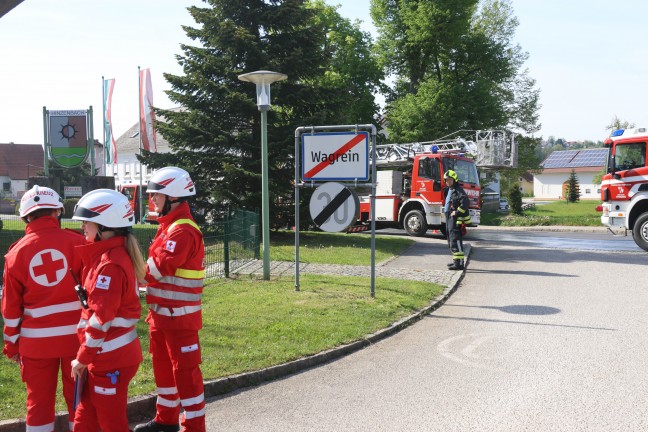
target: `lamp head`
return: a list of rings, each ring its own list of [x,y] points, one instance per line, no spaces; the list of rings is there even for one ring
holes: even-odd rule
[[[287,75],[281,73],[264,70],[243,74],[238,76],[239,80],[253,83],[256,85],[257,103],[260,111],[267,111],[270,107],[270,83],[287,79]]]

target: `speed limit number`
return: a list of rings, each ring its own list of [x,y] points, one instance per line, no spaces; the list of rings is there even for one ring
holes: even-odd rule
[[[316,226],[325,231],[330,232],[339,232],[344,230],[357,221],[359,214],[359,200],[355,192],[339,183],[333,182],[329,182],[323,184],[316,189],[311,198],[309,207],[311,217]]]

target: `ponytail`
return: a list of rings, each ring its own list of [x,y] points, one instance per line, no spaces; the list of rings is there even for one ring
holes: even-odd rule
[[[126,248],[129,255],[134,268],[137,280],[141,280],[145,277],[146,273],[146,265],[143,258],[138,242],[136,238],[131,232],[126,235]]]

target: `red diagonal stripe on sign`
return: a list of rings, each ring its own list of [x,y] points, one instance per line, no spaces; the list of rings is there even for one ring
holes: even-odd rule
[[[343,154],[364,140],[366,136],[365,134],[360,134],[355,136],[348,142],[334,153],[333,152],[333,157],[335,160],[338,156]],[[326,160],[321,162],[305,174],[304,178],[310,178],[317,174],[321,171],[328,165],[330,165],[330,161]]]

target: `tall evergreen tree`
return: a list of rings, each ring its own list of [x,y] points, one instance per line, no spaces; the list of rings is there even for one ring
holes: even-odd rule
[[[271,219],[276,217],[279,204],[292,196],[294,141],[295,129],[300,126],[340,124],[374,123],[377,110],[372,93],[380,84],[382,75],[370,52],[371,41],[369,35],[360,31],[359,26],[341,18],[334,8],[319,0],[312,2],[304,0],[207,0],[209,7],[190,7],[189,11],[198,26],[183,28],[195,44],[181,46],[184,54],[177,57],[185,75],[164,74],[172,89],[168,93],[170,99],[180,106],[181,110],[158,110],[168,121],[158,123],[158,129],[170,143],[174,153],[165,155],[145,153],[144,158],[154,168],[172,164],[184,167],[191,173],[197,185],[199,205],[216,211],[226,205],[261,208],[261,135],[260,115],[257,108],[255,86],[237,79],[240,74],[260,70],[270,70],[288,74],[288,80],[273,84],[271,90],[272,109],[268,113],[268,147]]]
[[[567,193],[566,197],[568,202],[572,202],[573,203],[579,201],[580,197],[580,188],[577,176],[573,168],[567,182]]]

